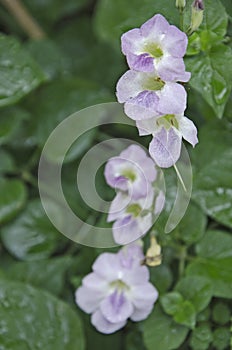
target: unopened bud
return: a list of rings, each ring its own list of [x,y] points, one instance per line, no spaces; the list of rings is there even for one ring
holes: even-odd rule
[[[186,0],[176,0],[176,6],[178,9],[183,10],[185,8],[186,4]]]
[[[203,20],[203,16],[204,8],[203,0],[195,0],[192,5],[191,23],[190,30],[191,33],[197,30],[201,24]]]

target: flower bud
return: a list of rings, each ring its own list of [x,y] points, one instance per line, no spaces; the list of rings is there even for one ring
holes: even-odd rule
[[[190,31],[191,33],[197,30],[201,24],[203,20],[203,16],[204,8],[203,0],[195,0],[192,5],[191,22]]]
[[[186,4],[186,0],[176,0],[176,6],[178,9],[183,10],[185,8]]]

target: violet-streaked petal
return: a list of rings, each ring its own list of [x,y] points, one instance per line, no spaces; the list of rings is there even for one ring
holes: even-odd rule
[[[138,162],[141,160],[142,160],[147,157],[147,153],[145,151],[141,146],[134,144],[132,144],[120,153],[120,157],[136,162]]]
[[[106,334],[111,334],[124,327],[126,323],[126,321],[121,322],[117,323],[112,323],[106,320],[104,316],[102,314],[100,310],[97,310],[96,312],[92,314],[91,318],[91,322],[96,329],[100,332]]]
[[[144,258],[144,254],[142,248],[142,241],[138,240],[137,241],[127,245],[118,251],[117,255],[118,255],[122,266],[130,270],[135,266],[141,266],[141,262]]]
[[[153,91],[143,90],[145,91],[140,92],[137,96],[130,99],[126,102],[124,107],[125,111],[125,112],[131,119],[136,120],[142,120],[154,117],[160,115],[160,114],[157,110],[159,103],[159,98],[155,92]]]
[[[131,217],[129,220],[128,218],[126,223],[124,218],[120,219],[119,219],[114,223],[112,228],[113,232],[113,236],[116,243],[122,245],[130,243],[136,240],[142,236],[144,234],[141,231],[136,219]]]
[[[91,289],[84,286],[80,286],[77,290],[75,294],[75,300],[77,304],[83,311],[87,313],[91,313],[95,311],[99,306],[99,303],[104,299],[105,295],[105,291],[104,290],[100,291],[102,290]]]
[[[129,53],[127,56],[127,62],[129,67],[134,70],[144,72],[153,72],[155,68],[154,67],[154,58],[149,55],[148,53],[144,53],[139,55],[134,55],[136,54]]]
[[[182,134],[183,138],[191,144],[192,144],[193,147],[198,143],[197,130],[196,126],[194,124],[191,120],[186,117],[183,116],[178,118],[179,129]]]
[[[171,25],[166,32],[166,34],[162,41],[162,44],[165,50],[167,50],[172,56],[177,57],[183,57],[185,54],[188,42],[188,40],[186,34],[178,29],[178,28],[172,25]]]
[[[151,37],[154,39],[153,40],[162,35],[165,34],[170,26],[166,19],[161,15],[159,14],[157,14],[143,24],[140,29],[141,31],[142,36],[147,37]]]
[[[157,109],[159,113],[163,115],[166,114],[183,114],[183,113],[186,108],[187,95],[185,90],[183,86],[179,84],[170,82],[165,84],[163,88],[160,92],[160,97]]]
[[[179,158],[181,149],[181,140],[182,140],[180,132],[172,127],[168,130],[162,128],[155,134],[149,146],[149,150],[150,154],[157,164],[157,165],[161,167],[166,168],[173,166]]]
[[[103,315],[109,322],[114,323],[122,322],[126,320],[130,317],[133,312],[133,308],[132,303],[128,300],[123,291],[119,291],[115,290],[114,292],[102,301],[100,305],[100,309]]]
[[[153,214],[149,213],[146,215],[138,218],[138,222],[140,230],[142,234],[143,235],[144,235],[149,231],[152,226],[152,215]]]

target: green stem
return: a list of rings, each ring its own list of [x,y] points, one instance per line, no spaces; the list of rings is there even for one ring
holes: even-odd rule
[[[180,28],[183,32],[184,28],[184,9],[180,9],[179,11],[180,17]]]
[[[185,267],[185,263],[187,255],[186,248],[185,246],[182,246],[180,250],[179,266],[178,271],[179,269],[179,277],[181,277],[183,275]]]

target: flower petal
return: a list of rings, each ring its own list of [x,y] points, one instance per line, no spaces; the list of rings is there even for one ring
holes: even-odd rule
[[[131,289],[131,300],[134,306],[139,309],[142,309],[154,304],[158,297],[158,292],[154,286],[151,283],[147,282],[146,284],[133,286]]]
[[[192,144],[193,148],[198,142],[197,131],[197,129],[193,122],[189,119],[183,116],[183,117],[178,118],[179,129],[182,134],[183,138],[191,144]]]
[[[149,55],[148,53],[144,53],[139,55],[134,55],[136,54],[129,53],[127,56],[127,62],[131,70],[132,69],[137,71],[148,72],[153,72],[154,70],[154,58]]]
[[[167,56],[162,58],[157,65],[157,71],[160,76],[162,80],[167,81],[173,81],[173,82],[177,81],[186,82],[190,80],[191,75],[190,73],[185,71],[185,65],[183,59],[184,58],[178,58],[170,56]]]
[[[171,25],[166,32],[166,34],[164,38],[163,39],[162,44],[165,50],[167,50],[172,56],[177,57],[183,57],[185,54],[187,48],[188,40],[186,34],[178,29],[176,26]]]
[[[160,98],[157,109],[159,113],[163,115],[166,114],[183,114],[184,110],[186,109],[186,105],[187,95],[185,90],[183,86],[179,84],[170,82],[165,84],[163,88],[160,92]]]
[[[138,129],[140,137],[141,136],[143,136],[152,134],[157,130],[157,126],[156,121],[157,121],[157,117],[153,117],[155,118],[151,118],[143,120],[138,120],[136,121],[136,125]]]
[[[101,302],[100,307],[100,309],[103,315],[109,322],[116,323],[125,321],[130,317],[133,312],[133,306],[131,302],[127,299],[124,292],[119,291],[115,290],[114,292]]]
[[[77,290],[75,294],[75,300],[77,304],[83,311],[87,313],[91,313],[95,311],[99,306],[100,302],[104,299],[105,295],[105,291],[95,290],[97,289],[91,289],[84,286],[80,286]]]
[[[130,70],[128,70],[119,80],[116,87],[116,91],[117,98],[119,103],[123,103],[127,101],[131,98],[136,97],[140,92],[144,90],[142,87],[142,83],[145,78],[144,73],[137,72]]]
[[[112,323],[106,320],[105,318],[102,314],[100,310],[97,310],[96,312],[92,314],[91,318],[91,322],[96,329],[100,332],[106,334],[110,334],[115,332],[120,329],[124,327],[126,323],[126,321],[124,321],[116,323]]]
[[[137,95],[137,96],[130,99],[125,103],[125,112],[131,119],[136,120],[142,120],[146,119],[151,118],[160,114],[157,110],[159,99],[157,95],[154,91],[150,91],[146,90],[141,92]]]
[[[113,225],[112,230],[113,228],[113,236],[116,243],[122,245],[130,243],[136,240],[142,236],[143,235],[137,222],[134,218],[130,217],[130,218],[126,223],[124,219],[120,219],[116,221]]]
[[[157,37],[158,36],[162,36],[160,35],[165,34],[170,26],[166,19],[161,15],[159,14],[157,14],[143,24],[140,29],[141,31],[142,36],[148,37],[148,36],[152,38],[154,41]]]
[[[141,50],[141,48],[143,45],[144,40],[141,34],[140,29],[136,28],[131,30],[130,30],[122,35],[121,40],[121,48],[124,55],[126,55],[129,53],[136,53],[136,52]]]
[[[123,193],[119,191],[111,203],[111,205],[109,209],[109,213],[107,218],[107,222],[115,221],[116,219],[120,218],[125,217],[125,210],[128,205],[129,205],[131,198]]]
[[[149,146],[149,150],[150,154],[156,162],[158,166],[166,168],[173,166],[179,158],[181,149],[181,134],[175,129],[171,127],[169,130],[162,128],[155,135]]]
[[[112,253],[104,253],[100,255],[99,255],[97,259],[95,261],[92,268],[93,268],[94,273],[95,272],[105,280],[110,282],[116,279],[117,279],[120,274],[122,268],[120,262],[120,261],[117,255]]]
[[[148,316],[151,312],[153,308],[153,304],[152,304],[140,309],[136,308],[134,308],[134,311],[130,318],[131,320],[136,322],[141,321],[147,318]]]

